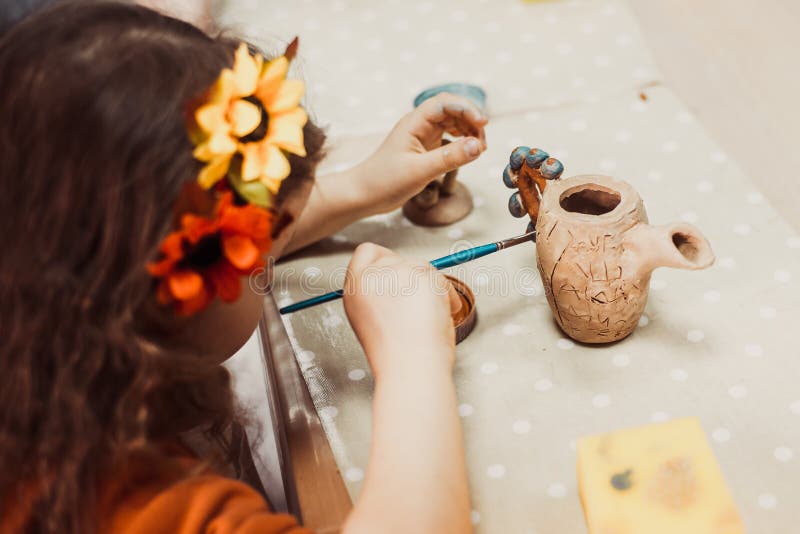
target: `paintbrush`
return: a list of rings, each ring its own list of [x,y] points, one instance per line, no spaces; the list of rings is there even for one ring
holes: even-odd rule
[[[522,235],[482,245],[457,252],[431,261],[431,265],[437,269],[442,269],[462,264],[519,244],[536,240],[536,231],[533,230]],[[344,290],[338,290],[329,293],[294,303],[279,309],[280,314],[287,314],[341,298]]]

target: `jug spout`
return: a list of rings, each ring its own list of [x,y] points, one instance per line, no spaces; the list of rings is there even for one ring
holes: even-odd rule
[[[648,273],[658,267],[669,267],[694,270],[707,268],[714,263],[715,257],[708,241],[694,225],[682,222],[658,226],[651,226],[644,223],[638,224],[630,230],[626,236],[625,241],[630,252],[639,257],[634,260],[639,262],[641,274]]]

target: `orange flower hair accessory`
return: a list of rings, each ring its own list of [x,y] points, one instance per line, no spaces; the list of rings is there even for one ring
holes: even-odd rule
[[[205,309],[216,296],[227,303],[237,300],[241,292],[241,277],[250,275],[265,264],[264,256],[272,245],[273,204],[281,183],[291,172],[286,153],[306,156],[302,127],[308,122],[306,112],[299,106],[304,90],[304,82],[286,79],[290,62],[296,54],[298,42],[295,38],[282,56],[267,62],[258,54],[252,55],[244,43],[236,50],[233,68],[224,69],[214,84],[188,114],[189,135],[195,147],[193,155],[205,164],[196,182],[187,183],[176,202],[177,228],[163,239],[159,247],[160,259],[147,265],[148,272],[157,280],[157,299],[160,304],[173,306],[179,315],[190,315]]]
[[[252,204],[235,205],[233,192],[227,191],[221,194],[214,209],[213,217],[203,217],[188,212],[180,218],[180,228],[172,232],[163,240],[159,249],[162,257],[159,261],[148,264],[147,268],[151,275],[159,279],[157,294],[159,303],[163,305],[173,305],[179,315],[190,315],[202,310],[217,296],[226,302],[233,302],[241,295],[240,278],[251,274],[265,263],[263,256],[271,247],[272,213]]]

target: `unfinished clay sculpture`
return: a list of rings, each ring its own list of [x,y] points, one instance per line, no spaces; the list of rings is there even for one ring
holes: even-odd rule
[[[623,339],[636,328],[647,301],[651,272],[658,267],[670,267],[695,270],[709,267],[714,262],[714,255],[708,242],[695,226],[683,222],[650,227],[642,199],[629,183],[600,175],[583,175],[559,180],[563,165],[541,150],[518,147],[512,154],[503,176],[506,186],[520,189],[509,199],[509,210],[515,217],[529,215],[537,231],[537,265],[548,301],[559,326],[569,337],[584,343],[607,343]]]
[[[708,242],[695,226],[682,222],[650,227],[642,199],[628,183],[599,175],[581,175],[551,183],[544,193],[538,218],[537,263],[548,301],[559,325],[565,333],[575,340],[588,343],[604,343],[616,341],[629,335],[637,325],[647,300],[651,272],[658,267],[670,267],[695,270],[708,267],[714,262],[714,255]]]

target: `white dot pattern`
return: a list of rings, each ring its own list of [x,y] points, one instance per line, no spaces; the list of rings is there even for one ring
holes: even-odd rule
[[[547,489],[547,493],[550,497],[558,499],[564,498],[567,494],[567,489],[565,485],[561,483],[551,483]]]
[[[757,192],[750,192],[747,196],[747,201],[748,203],[756,205],[761,204],[764,202],[764,198],[762,194]]]
[[[365,378],[366,376],[366,372],[362,369],[353,369],[355,370],[351,370],[348,374],[348,378],[353,381],[359,381]]]
[[[327,406],[319,409],[319,415],[322,420],[330,420],[335,418],[338,414],[338,409],[334,406]]]
[[[792,278],[792,274],[786,270],[780,269],[775,271],[774,278],[777,282],[784,283],[784,284],[790,282]]]
[[[776,508],[777,504],[777,499],[774,494],[768,493],[764,493],[758,496],[758,503],[759,507],[765,510],[771,510]]]
[[[490,478],[495,479],[499,479],[504,478],[506,473],[506,469],[504,465],[500,464],[492,464],[487,469],[487,474]]]
[[[764,306],[759,309],[759,314],[762,319],[774,319],[777,315],[777,311],[774,307],[768,306]]]
[[[673,381],[680,382],[684,382],[688,379],[688,375],[687,371],[681,368],[677,368],[670,371],[670,377]]]
[[[731,397],[735,399],[742,399],[748,395],[748,389],[743,385],[736,385],[729,387],[728,392]]]
[[[791,461],[794,457],[794,452],[789,448],[784,446],[780,446],[775,449],[773,453],[776,460],[780,462],[785,463]]]
[[[297,356],[298,361],[302,364],[310,364],[315,360],[316,356],[314,352],[307,350],[305,350],[298,353]]]
[[[471,404],[463,403],[458,406],[458,412],[461,417],[467,417],[471,416],[474,412],[474,408]]]
[[[731,440],[731,434],[729,430],[725,428],[720,427],[713,430],[711,435],[714,441],[718,443],[725,443]]]
[[[749,356],[755,357],[759,357],[763,355],[763,348],[760,344],[752,343],[744,346],[744,352]]]
[[[472,510],[470,516],[471,522],[473,525],[477,525],[480,523],[481,519],[481,513],[476,510]]]
[[[714,190],[714,188],[713,184],[709,181],[703,180],[704,181],[699,181],[696,186],[697,191],[703,193],[708,193]]]
[[[559,349],[565,350],[569,350],[573,348],[575,346],[574,342],[568,339],[564,338],[557,340],[557,345]]]
[[[658,411],[651,414],[651,421],[655,423],[665,422],[665,421],[669,420],[670,417],[668,413],[662,411]]]
[[[510,323],[503,326],[502,331],[504,335],[510,336],[514,336],[523,333],[523,327],[517,324]]]
[[[666,283],[663,279],[656,278],[652,278],[650,284],[650,288],[653,290],[657,291],[661,290],[665,288],[667,284]]]
[[[705,339],[705,335],[703,331],[698,329],[692,329],[687,332],[687,340],[693,343],[697,343],[701,342]]]
[[[513,432],[520,435],[529,433],[531,429],[531,423],[526,420],[518,420],[513,423],[512,428]]]
[[[720,151],[715,151],[710,154],[710,158],[713,162],[718,163],[722,163],[726,161],[727,161],[727,156],[724,152]]]
[[[624,353],[620,353],[613,356],[612,361],[614,366],[621,368],[626,367],[630,364],[630,356]]]
[[[603,408],[607,407],[611,404],[611,400],[608,394],[597,394],[592,399],[592,404],[597,408]]]
[[[624,144],[628,144],[631,140],[633,136],[631,132],[627,130],[619,130],[615,135],[615,140],[619,143]]]
[[[661,145],[661,150],[666,153],[672,153],[676,152],[680,149],[680,145],[675,141],[668,141]]]
[[[364,472],[362,469],[355,467],[345,470],[345,477],[348,481],[353,482],[358,482],[364,479]]]
[[[487,375],[496,373],[499,367],[497,363],[493,362],[487,362],[482,364],[480,369],[482,373]]]
[[[463,237],[464,235],[464,231],[460,228],[453,228],[449,230],[448,230],[447,234],[448,238],[453,239],[459,239]]]
[[[699,217],[696,212],[690,211],[688,211],[681,214],[680,218],[685,221],[693,224],[699,221]]]

